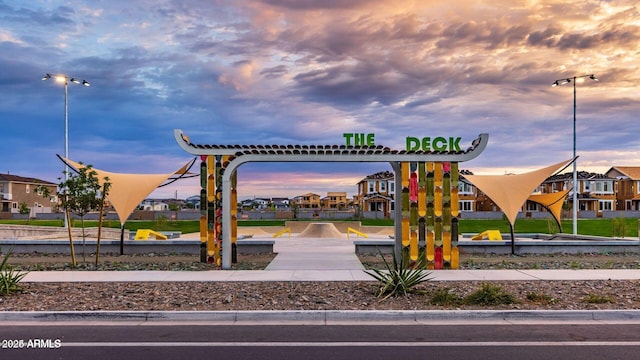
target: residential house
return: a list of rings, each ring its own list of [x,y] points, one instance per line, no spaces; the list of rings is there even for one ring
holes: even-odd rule
[[[273,197],[275,198],[271,198],[271,203],[276,211],[280,210],[281,211],[285,210],[289,210],[289,205],[290,201],[288,198],[280,197]]]
[[[383,212],[384,217],[389,217],[391,212],[395,207],[394,196],[395,198],[395,188],[394,173],[390,171],[383,171],[367,176],[357,183],[358,193],[357,197],[353,197],[357,200],[358,205],[362,211],[374,211]]]
[[[614,166],[604,174],[608,177],[617,179],[616,204],[615,210],[629,210],[640,211],[640,167],[622,166]]]
[[[472,185],[463,175],[474,175],[471,171],[462,169],[459,171],[458,192],[459,212],[470,212],[477,211],[481,208],[485,207],[491,209],[495,206],[486,195],[480,193],[475,186]]]
[[[616,192],[617,180],[605,174],[599,174],[580,170],[577,174],[577,185],[578,211],[592,211],[598,213],[605,211],[611,211],[616,209]],[[571,189],[573,181],[573,172],[554,175],[546,179],[539,188],[540,192],[545,193],[550,193],[568,189]],[[567,202],[571,202],[573,199],[572,191],[567,198]]]
[[[138,207],[139,210],[152,211],[168,211],[169,209],[169,204],[166,203],[161,200],[153,199],[145,199]]]
[[[20,213],[20,204],[25,204],[31,209],[30,216],[35,216],[36,213],[52,212],[52,208],[56,207],[58,203],[57,192],[57,184],[35,178],[25,177],[8,174],[0,174],[0,202],[1,200],[0,212],[7,213]],[[50,196],[46,198],[36,192],[36,188],[41,185],[45,186],[49,190]]]
[[[269,205],[271,200],[270,199],[262,198],[255,198],[253,199],[254,207],[257,210],[262,210],[266,209]]]
[[[345,209],[348,203],[347,196],[347,192],[327,192],[327,196],[321,199],[321,204],[322,208],[327,209]]]
[[[299,208],[308,209],[319,209],[321,206],[320,197],[321,196],[313,193],[308,193],[298,196],[297,196],[292,199],[292,203]]]
[[[189,207],[191,207],[195,209],[200,209],[200,204],[201,198],[200,200],[200,195],[194,195],[185,199],[185,204]]]

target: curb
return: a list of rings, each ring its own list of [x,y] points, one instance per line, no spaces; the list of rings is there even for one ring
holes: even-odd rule
[[[409,310],[371,311],[347,310],[312,310],[306,311],[283,311],[179,311],[175,312],[153,311],[14,311],[0,312],[0,322],[70,322],[74,321],[95,322],[163,322],[210,322],[234,325],[273,324],[277,323],[326,325],[352,323],[365,324],[424,324],[461,321],[474,322],[531,322],[535,321],[558,322],[587,322],[591,321],[612,322],[640,322],[640,310],[452,310],[448,311],[432,310],[415,311]]]

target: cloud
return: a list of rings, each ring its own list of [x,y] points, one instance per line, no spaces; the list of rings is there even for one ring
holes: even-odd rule
[[[117,0],[99,3],[75,0],[68,2],[0,2],[0,68],[0,118],[12,120],[4,122],[3,165],[11,172],[52,180],[61,171],[53,156],[63,148],[63,88],[57,83],[39,81],[44,73],[63,73],[91,81],[92,87],[69,86],[70,153],[107,168],[163,170],[187,155],[174,144],[173,129],[180,128],[201,143],[312,144],[342,143],[344,132],[375,133],[378,143],[402,149],[406,136],[460,136],[468,143],[483,131],[491,134],[488,150],[464,168],[499,171],[539,166],[571,156],[573,92],[571,86],[549,87],[555,79],[595,73],[602,81],[582,83],[577,88],[578,120],[578,144],[584,164],[601,165],[598,154],[612,162],[628,162],[639,146],[633,135],[640,131],[636,121],[640,108],[636,93],[638,77],[637,55],[640,51],[639,9],[634,1],[582,1],[547,0],[534,2],[508,1],[403,1],[359,0],[309,1],[275,0],[232,2],[227,0],[179,2],[169,0],[128,3]],[[350,167],[333,177],[332,168],[284,165],[279,176],[296,179],[295,187],[316,186],[311,178],[349,178],[349,169],[359,178],[380,170],[374,167]],[[261,194],[279,183],[259,183],[272,169],[247,170],[244,182],[261,186]]]

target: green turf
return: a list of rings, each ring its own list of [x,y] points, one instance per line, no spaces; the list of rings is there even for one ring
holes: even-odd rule
[[[578,234],[598,236],[621,236],[622,232],[627,237],[638,237],[638,218],[614,218],[612,219],[578,219]],[[126,222],[125,228],[133,231],[147,228],[159,231],[179,231],[183,233],[199,232],[199,220],[188,220],[172,221],[165,219],[161,219],[153,221],[138,221],[132,220]],[[505,220],[480,220],[462,219],[459,223],[459,233],[479,233],[486,230],[495,229],[505,233],[509,233],[509,223]],[[516,221],[514,229],[516,233],[545,233],[550,234],[559,232],[557,226],[553,220],[537,219],[520,219]],[[63,226],[63,222],[59,220],[0,220],[0,224],[14,224],[40,226]],[[242,220],[238,222],[238,226],[285,226],[285,220]],[[363,219],[361,222],[363,226],[393,226],[393,219]],[[564,233],[572,233],[572,219],[565,219],[562,223]],[[108,220],[103,223],[103,227],[117,228],[121,227],[119,221],[113,220]],[[97,221],[85,221],[85,227],[97,227]],[[72,227],[81,227],[80,220],[73,220]]]

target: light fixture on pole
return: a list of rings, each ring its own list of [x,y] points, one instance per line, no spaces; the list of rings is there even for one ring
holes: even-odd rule
[[[577,180],[577,169],[576,146],[576,84],[578,79],[582,80],[586,78],[596,81],[599,81],[594,74],[590,74],[586,75],[576,76],[556,80],[552,83],[552,87],[566,84],[573,83],[573,160],[573,188],[572,192],[573,194],[572,198],[573,226],[573,236],[577,235],[577,221],[578,199],[577,194],[580,189],[579,188]]]
[[[80,84],[88,87],[90,84],[88,81],[75,78],[60,74],[52,75],[47,73],[46,75],[42,77],[42,80],[46,80],[53,79],[64,84],[64,125],[65,147],[65,158],[69,159],[68,120],[68,85],[69,81],[76,84]],[[65,176],[65,181],[67,181],[69,177],[69,167],[65,163],[65,168],[64,172]],[[67,220],[65,216],[65,228],[68,227]]]

